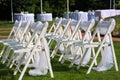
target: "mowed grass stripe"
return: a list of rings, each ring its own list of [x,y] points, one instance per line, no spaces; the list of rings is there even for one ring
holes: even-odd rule
[[[0,36],[8,36],[11,30],[11,28],[6,29],[8,28],[0,28]]]
[[[11,31],[12,28],[0,28],[0,31]]]

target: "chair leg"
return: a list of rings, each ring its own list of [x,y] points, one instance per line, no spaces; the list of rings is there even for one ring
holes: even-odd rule
[[[70,51],[67,49],[71,47],[71,45],[69,46],[67,45],[65,49],[64,47],[64,50],[60,56],[59,61],[58,59],[59,63],[61,60],[61,63],[64,63],[64,58],[63,57],[70,52]]]
[[[21,58],[19,62],[18,63],[18,64],[15,69],[14,71],[14,75],[16,75],[19,70],[22,63],[25,59],[25,53],[24,53]]]
[[[0,59],[2,57],[4,50],[5,52],[6,47],[5,44],[1,52],[0,53]]]
[[[69,67],[70,69],[74,64],[74,60],[76,59],[77,55],[75,55],[74,58],[70,64]]]
[[[8,57],[11,50],[10,47],[7,47],[7,48],[2,58],[1,62],[4,64],[6,61]]]
[[[82,55],[79,63],[77,67],[77,69],[79,69],[83,61],[85,56],[86,56],[86,54],[89,49],[90,48],[87,48]]]
[[[22,79],[27,68],[30,62],[30,61],[32,58],[34,54],[34,51],[32,51],[28,57],[28,59],[21,73],[21,75],[20,75],[18,80],[22,80]]]
[[[51,55],[51,56],[53,59],[56,54],[59,48],[60,44],[59,42],[55,47]]]
[[[13,66],[11,65],[15,63],[13,63],[14,57],[14,52],[8,62],[7,67],[11,68]]]
[[[48,65],[51,77],[52,78],[54,78],[53,72],[50,60],[49,53],[50,55],[49,49],[47,43],[47,42],[43,37],[43,42],[45,50],[45,53]]]
[[[81,56],[83,55],[82,52],[81,48],[77,47],[76,51],[73,53],[76,54],[74,57],[75,58],[72,60],[70,65],[69,66],[70,69],[74,64],[74,61],[79,57],[77,56]],[[82,58],[80,57],[79,58]]]
[[[54,42],[50,39],[48,42],[48,44],[50,47],[52,42]]]
[[[95,57],[95,51],[93,47],[92,49],[93,57]],[[95,65],[97,65],[97,60],[95,60]]]
[[[114,63],[116,71],[119,71],[117,61],[115,54],[113,43],[111,34],[109,34],[110,38],[111,46],[113,55]]]
[[[104,44],[101,43],[100,47],[99,47],[93,60],[87,72],[87,74],[89,74],[97,58],[99,54],[101,49],[102,49],[102,45]]]
[[[49,57],[47,53],[45,53],[47,58],[47,62],[48,64],[51,77],[52,78],[54,78],[53,71],[51,65],[49,58],[48,60]]]

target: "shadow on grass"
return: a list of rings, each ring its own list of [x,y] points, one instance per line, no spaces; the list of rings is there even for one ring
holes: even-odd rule
[[[0,80],[15,80],[14,77],[12,69],[11,69],[5,66],[7,65],[0,63]]]
[[[71,72],[84,73],[85,74],[87,69],[89,68],[87,67],[81,67],[81,69],[79,70],[77,70],[77,65],[73,65],[73,67],[71,68],[67,67],[71,64],[70,63],[69,61],[65,61],[62,65],[60,61],[59,63],[58,59],[59,59],[56,55],[55,58],[53,58],[51,62],[52,62],[52,65],[53,71],[58,72]]]
[[[12,74],[13,73],[11,69],[7,68],[6,65],[5,65],[1,63],[0,64],[0,76],[3,75],[4,76],[5,75]]]

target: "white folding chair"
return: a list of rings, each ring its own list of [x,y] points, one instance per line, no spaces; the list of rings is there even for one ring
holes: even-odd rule
[[[35,30],[34,30],[39,23],[39,27],[41,25],[42,27],[42,23],[40,22],[37,23],[35,22],[30,24],[28,29],[27,30],[24,35],[24,38],[20,41],[22,42],[13,43],[9,43],[8,47],[9,46],[10,47],[10,51],[15,48],[15,49],[19,49],[20,47],[24,47],[28,45],[29,43],[29,47],[33,48],[32,47],[34,46],[34,42],[30,42],[31,39],[34,35],[35,37]],[[7,67],[8,65],[10,69],[13,65],[15,61],[19,61],[19,60],[23,55],[21,50],[21,54],[16,54],[18,55],[12,54],[11,60],[10,58],[7,65]],[[7,53],[8,54],[11,52]],[[12,65],[11,63],[12,60]]]
[[[10,34],[9,34],[7,39],[4,39],[0,40],[0,43],[8,42],[9,40],[9,42],[14,39],[17,34],[18,31],[22,23],[22,21],[15,21],[15,22],[12,29],[11,28]],[[0,57],[1,57],[6,47],[5,45],[0,53]]]
[[[71,53],[70,51],[68,55],[68,52],[65,52],[61,57],[63,56],[62,64],[64,61],[65,60],[67,59],[68,61],[70,58],[70,62],[72,59],[72,64],[68,67],[72,67],[73,63],[74,65],[74,60],[76,63],[75,59],[79,57],[77,56],[81,56],[82,54],[83,47],[82,49],[71,44],[73,44],[75,42],[84,42],[82,43],[87,42],[90,40],[91,36],[91,31],[90,31],[93,26],[94,26],[95,22],[96,21],[92,20],[90,21],[81,21],[78,28],[76,29],[80,32],[77,34],[73,34],[81,37],[79,38],[81,39],[76,40],[71,38],[71,42],[70,40],[71,43],[67,46],[69,46],[72,48],[71,51]],[[85,61],[85,63],[83,64],[85,64],[89,61],[90,57],[90,55],[89,55]],[[85,33],[83,37],[82,37],[81,33],[81,28]],[[89,49],[88,54],[92,54],[91,53],[91,49]],[[72,47],[70,46],[74,46]]]
[[[53,33],[53,31],[55,35],[57,28],[59,28],[59,26],[62,20],[62,18],[60,18],[56,17],[55,20],[47,33],[46,36],[50,36],[49,35],[51,36]]]
[[[52,59],[56,54],[59,48],[60,43],[60,39],[61,40],[67,37],[68,34],[67,33],[70,26],[69,27],[71,20],[72,19],[63,19],[60,25],[61,26],[59,30],[61,32],[56,35],[52,37],[52,41],[53,40],[57,42],[57,44],[51,54]]]
[[[16,67],[14,74],[15,76],[17,72],[21,70],[19,70],[21,63],[22,63],[24,59],[26,54],[29,54],[29,56],[27,56],[25,65],[18,80],[21,80],[27,68],[27,67],[31,60],[36,51],[40,50],[42,49],[38,49],[42,47],[39,46],[40,41],[43,40],[43,45],[42,50],[45,50],[45,54],[46,56],[47,62],[51,77],[53,78],[54,77],[51,65],[50,60],[49,54],[49,50],[46,39],[45,38],[46,30],[47,32],[48,23],[47,22],[42,25],[44,26],[41,26],[40,22],[37,26],[37,28],[35,28],[35,33],[33,33],[33,35],[30,40],[28,44],[25,46],[14,46],[10,49],[12,49],[14,54],[17,54],[24,53],[24,54],[21,58],[17,66]],[[37,34],[38,36],[36,37],[38,37],[33,46],[31,47],[28,46],[32,44],[31,43]]]
[[[103,69],[103,71],[105,70],[109,70],[111,68],[111,64],[113,65],[114,63],[116,71],[118,71],[118,67],[116,59],[115,54],[113,43],[111,33],[114,29],[115,25],[115,20],[113,19],[108,20],[110,21],[100,21],[97,26],[95,31],[94,32],[92,37],[90,41],[86,43],[76,42],[75,41],[74,45],[81,47],[87,48],[84,52],[82,57],[80,61],[79,62],[77,69],[79,69],[84,59],[87,54],[85,53],[87,52],[89,48],[97,48],[96,53],[95,51],[95,56],[94,56],[92,61],[87,72],[88,75],[93,67],[93,65],[94,65],[97,58],[100,52],[102,52],[102,54],[107,54],[109,53],[104,53],[105,47],[111,47],[110,49],[111,55],[109,55],[111,56],[107,55],[112,58],[112,62],[110,61],[111,62],[103,61],[107,63],[103,64],[105,63],[101,64],[105,66],[105,67],[109,67],[107,69]],[[93,42],[94,39],[96,34],[97,34],[98,38],[98,42]],[[101,37],[100,34],[104,35],[102,40],[101,41]],[[109,39],[109,42],[106,41],[106,39]],[[105,56],[102,56],[103,59]],[[103,67],[102,65],[101,67]]]
[[[63,18],[60,18],[56,17],[56,18],[48,32],[46,33],[46,37],[50,40],[48,42],[50,48],[53,42],[52,39],[53,36],[58,35],[60,30],[59,30],[61,26],[60,23],[61,25],[62,19]]]
[[[62,54],[60,56],[59,60],[60,62],[62,58],[65,53],[69,53],[70,49],[69,44],[70,44],[74,41],[80,40],[82,37],[81,31],[79,31],[80,26],[79,25],[81,22],[81,20],[77,21],[75,20],[71,20],[70,25],[68,26],[70,26],[68,30],[67,29],[68,32],[64,35],[66,36],[68,36],[59,40],[60,43],[56,46],[61,47],[63,48],[60,50]]]
[[[4,46],[3,49],[4,55],[2,57],[1,62],[4,63],[6,62],[4,61],[6,61],[11,49],[10,48],[9,46],[12,45],[21,44],[23,42],[24,36],[26,32],[27,31],[30,24],[30,22],[22,22],[21,25],[17,31],[14,38],[6,41],[3,41]],[[6,48],[6,46],[7,46],[7,47]]]

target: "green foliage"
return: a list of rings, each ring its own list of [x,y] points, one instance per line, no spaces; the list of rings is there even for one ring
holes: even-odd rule
[[[84,0],[69,0],[69,5],[70,11],[76,11],[74,10],[85,11],[91,10],[102,9],[109,9],[110,7],[110,0],[86,0],[88,1]],[[13,9],[14,13],[20,12],[22,11],[26,11],[31,12],[36,14],[41,12],[40,4],[40,0],[12,0],[13,4]],[[63,13],[66,12],[67,8],[66,10],[67,5],[66,7],[67,3],[67,0],[42,0],[43,4],[43,12],[49,12],[53,14],[53,17],[59,16],[63,16]],[[6,19],[10,20],[11,16],[11,0],[0,0],[0,9],[1,11],[0,16],[0,20],[2,19],[6,20]],[[115,0],[116,2],[116,8],[119,9],[120,9],[120,2],[119,0]],[[113,5],[113,2],[112,3]],[[113,9],[113,6],[112,7]]]
[[[52,11],[52,8],[47,0],[46,2],[45,0],[43,10],[48,13]]]
[[[23,78],[23,80],[118,80],[120,79],[120,71],[116,72],[115,69],[114,65],[112,68],[113,69],[111,69],[107,71],[101,72],[97,72],[93,70],[92,70],[90,74],[87,75],[86,72],[88,68],[89,67],[82,67],[78,70],[76,70],[76,66],[74,65],[71,69],[69,68],[68,67],[70,63],[66,61],[64,62],[66,63],[62,64],[59,61],[58,63],[58,58],[56,55],[55,58],[51,59],[52,66],[54,74],[55,77],[53,78],[54,79],[50,78],[50,74],[48,71],[48,74],[44,76],[32,76],[28,75],[28,69]],[[14,69],[12,68],[13,69],[8,69],[10,68],[6,67],[6,63],[4,64],[0,63],[0,80],[18,80],[19,75],[21,74],[19,72],[18,74],[14,76],[13,73]],[[116,54],[118,65],[119,70],[120,68],[120,53],[119,55],[120,49],[120,42],[116,41],[114,41],[115,52]],[[6,21],[8,22],[4,21],[0,21],[0,29],[1,27],[4,28],[9,28],[7,27],[11,28],[13,25],[13,23]],[[116,26],[119,26],[120,27],[120,18],[118,15],[115,19],[116,19]],[[1,50],[3,46],[4,45],[0,44],[0,52]],[[120,30],[120,28],[119,28],[118,30]]]
[[[53,0],[49,2],[51,6],[52,10],[51,12],[53,13],[53,16],[63,16],[63,13],[66,12],[66,1],[64,0]]]
[[[112,34],[114,36],[120,37],[120,16],[116,16],[118,17],[115,17],[116,23],[115,29],[114,30]]]
[[[116,5],[117,8],[120,9],[120,1],[118,1]]]
[[[0,20],[4,19],[5,20],[10,19],[9,15],[10,17],[10,3],[9,5],[10,1],[11,0],[0,0]]]
[[[13,0],[14,12],[19,12],[23,11],[34,12],[35,10],[35,8],[36,4],[35,6],[36,1],[34,0]]]
[[[66,61],[64,62],[66,63],[62,64],[59,62],[58,61],[58,57],[55,56],[55,58],[51,59],[53,71],[54,71],[54,78],[52,78],[54,79],[50,78],[50,75],[49,71],[48,74],[44,76],[32,76],[28,75],[28,70],[25,74],[23,78],[23,80],[118,80],[120,79],[119,73],[120,75],[120,71],[116,72],[115,69],[114,65],[112,68],[113,69],[111,69],[107,71],[99,72],[95,72],[97,71],[92,70],[90,74],[86,74],[86,72],[88,68],[89,67],[82,67],[78,70],[76,70],[76,66],[75,65],[71,68],[72,69],[68,68],[68,66],[70,63]],[[7,68],[6,65],[7,64],[1,64],[0,62],[1,67],[0,65],[0,80],[18,80],[18,78],[20,74],[19,72],[18,74],[14,76],[13,73],[14,69]],[[118,64],[119,66],[120,65],[120,54],[119,53],[120,43],[116,41],[114,41],[115,50],[118,63]],[[0,50],[2,46],[4,46],[0,44]],[[120,70],[120,66],[117,67],[119,67]]]

